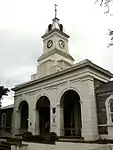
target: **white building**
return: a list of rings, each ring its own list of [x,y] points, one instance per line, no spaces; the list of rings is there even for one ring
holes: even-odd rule
[[[74,59],[69,53],[68,46],[68,42],[69,36],[65,33],[63,25],[59,23],[59,19],[55,17],[53,20],[52,24],[48,25],[46,32],[42,37],[43,41],[43,53],[38,60],[37,73],[31,76],[31,81],[16,86],[11,90],[15,91],[14,102],[12,130],[11,134],[14,136],[22,133],[28,131],[35,135],[51,132],[55,132],[58,136],[63,137],[70,137],[81,138],[87,141],[94,141],[100,139],[100,138],[113,139],[113,113],[110,108],[113,91],[111,94],[108,89],[107,93],[110,93],[106,96],[105,95],[103,100],[100,98],[106,93],[101,91],[103,87],[111,83],[113,87],[113,82],[108,82],[113,76],[113,74],[106,70],[94,64],[90,60],[85,60],[74,64]],[[103,118],[100,119],[100,115],[105,117],[105,121],[102,121]],[[105,129],[106,131],[101,132],[102,129]],[[101,108],[102,105],[104,112],[104,114]],[[99,102],[101,99],[103,103]]]
[[[92,63],[91,61],[87,60],[73,64],[74,60],[72,56],[70,56],[68,48],[68,42],[69,36],[65,33],[63,25],[59,23],[59,19],[54,17],[53,23],[48,26],[46,33],[42,36],[43,42],[43,53],[38,60],[37,73],[31,76],[31,81],[17,86],[13,90],[15,91],[14,102],[14,123],[13,134],[18,134],[26,130],[30,131],[34,134],[39,134],[49,132],[55,132],[59,136],[71,136],[80,137],[86,140],[97,140],[99,137],[97,116],[96,97],[95,92],[95,88],[99,86],[101,83],[105,83],[109,81],[113,76],[110,72]]]

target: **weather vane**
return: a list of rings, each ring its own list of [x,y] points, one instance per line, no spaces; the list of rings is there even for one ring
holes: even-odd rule
[[[55,4],[55,14],[55,18],[57,18],[57,8],[56,7],[59,5]]]

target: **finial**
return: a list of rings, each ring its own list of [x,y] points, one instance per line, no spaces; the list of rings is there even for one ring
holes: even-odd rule
[[[56,7],[59,5],[55,4],[55,18],[57,18],[57,11]]]

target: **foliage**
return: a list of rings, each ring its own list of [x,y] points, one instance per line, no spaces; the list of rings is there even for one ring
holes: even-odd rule
[[[113,1],[113,0],[99,0],[101,1],[97,0],[96,3],[99,2],[100,6],[105,7],[106,11],[103,13],[110,13],[111,17],[112,15],[110,12],[110,5]]]
[[[4,86],[0,86],[0,108],[1,106],[1,101],[3,97],[4,96],[8,96],[8,92],[11,91],[7,88],[4,88]]]
[[[49,144],[54,144],[55,142],[55,140],[56,142],[58,138],[56,133],[52,132],[38,135],[33,135],[29,132],[28,132],[24,134],[23,135],[22,137],[23,141],[30,142],[42,143]]]
[[[112,7],[111,9],[110,6],[113,1],[113,0],[96,0],[96,4],[98,2],[99,3],[101,7],[105,7],[106,11],[103,13],[107,13],[111,15],[112,17],[113,15],[111,12]],[[108,47],[113,46],[113,30],[109,29],[109,31],[108,35],[110,36],[110,40],[111,40],[109,44],[108,43]]]
[[[108,44],[108,47],[113,46],[113,30],[110,30],[109,28],[109,33],[108,34],[110,37],[111,42]]]

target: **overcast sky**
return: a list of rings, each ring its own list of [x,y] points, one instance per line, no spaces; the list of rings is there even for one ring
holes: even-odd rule
[[[107,36],[108,29],[113,27],[113,18],[108,14],[104,15],[104,8],[99,7],[99,3],[95,4],[95,0],[40,0],[42,1],[34,0],[0,0],[0,84],[6,87],[11,88],[20,83],[30,80],[30,75],[36,72],[37,59],[42,53],[42,49],[43,45],[41,37],[44,34],[48,24],[52,23],[52,19],[54,18],[54,4],[56,3],[58,6],[58,17],[61,23],[63,24],[67,34],[70,35],[69,46],[69,50],[70,54],[74,56],[75,60],[75,63],[82,60],[87,58],[98,65],[112,72],[113,72],[113,65],[112,61],[113,57],[113,48],[106,48],[109,41],[108,34]],[[11,92],[7,98],[4,98],[3,105],[7,105],[13,103],[13,93]]]

